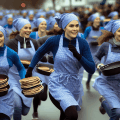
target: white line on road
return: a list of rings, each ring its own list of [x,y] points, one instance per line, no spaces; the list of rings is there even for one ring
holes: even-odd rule
[[[87,77],[86,79],[84,76],[82,80],[87,81]],[[91,79],[91,81],[95,81],[95,79]]]

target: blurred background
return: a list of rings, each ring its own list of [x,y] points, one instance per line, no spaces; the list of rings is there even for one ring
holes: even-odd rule
[[[47,9],[48,11],[48,7],[50,9],[60,10],[66,8],[64,9],[69,9],[70,6],[72,8],[77,7],[89,5],[98,4],[102,1],[105,1],[103,0],[0,0],[0,8],[3,9],[22,9],[20,10],[25,9]],[[115,4],[116,0],[106,0],[106,3],[109,4]],[[21,7],[21,3],[25,3],[26,5],[27,6],[23,8]]]

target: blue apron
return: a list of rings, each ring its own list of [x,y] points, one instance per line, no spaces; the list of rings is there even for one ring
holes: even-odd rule
[[[35,40],[38,40],[39,38],[38,31],[36,32],[36,36]]]
[[[31,25],[31,29],[35,28],[34,21],[33,19],[33,21],[29,20],[29,21]]]
[[[41,74],[36,71],[36,69],[34,69],[34,71],[32,75],[34,76],[38,76],[42,81],[42,85],[44,82],[47,86],[49,81],[49,76]],[[43,64],[54,65],[48,62],[43,62],[39,61],[38,64]],[[47,52],[44,56],[46,56],[47,59],[49,54],[50,55],[53,56],[52,52],[51,51],[48,55]],[[37,38],[37,35],[39,38],[38,33],[38,32],[36,32],[36,38]],[[42,37],[41,36],[41,38],[42,38]],[[37,39],[36,39],[36,40],[37,40]]]
[[[18,72],[17,73],[17,69],[14,65],[10,70],[9,74],[9,78],[11,79],[10,85],[11,85],[13,90],[22,98],[23,102],[27,107],[31,107],[32,99],[33,98],[28,98],[24,96],[21,92],[22,91],[21,86],[19,80],[21,79]],[[31,61],[35,53],[34,45],[33,44],[31,40],[30,39],[31,48],[25,48],[27,49],[22,48],[21,50],[20,46],[20,42],[18,40],[18,55],[21,61],[22,60],[27,60]],[[33,71],[34,73],[34,70]]]
[[[5,23],[5,19],[3,18],[1,19],[0,20],[0,26],[4,27]]]
[[[8,89],[8,94],[4,96],[0,97],[0,113],[2,113],[10,117],[10,120],[14,112],[14,95],[13,97],[14,93],[15,92],[11,89],[11,85],[9,91]],[[7,46],[4,52],[4,56],[1,56],[0,59],[0,74],[4,74],[8,76],[9,68],[9,64],[7,60]],[[8,81],[11,81],[10,77]]]
[[[9,39],[9,35],[14,31],[15,32],[16,31],[15,27],[9,28],[8,27],[8,26],[5,28],[7,32],[6,38],[4,42],[5,42],[6,44]]]
[[[99,47],[100,46],[92,46],[90,43],[90,42],[95,41],[97,40],[91,37],[95,36],[99,36],[97,37],[101,36],[101,29],[99,27],[99,31],[94,31],[92,27],[91,26],[91,30],[87,38],[88,44],[89,44],[92,56],[94,56],[97,51]]]
[[[109,105],[111,109],[116,108],[120,108],[120,74],[118,74],[110,76],[104,76],[102,73],[100,76],[96,78],[94,83],[93,86],[95,89],[96,90],[105,98]],[[111,50],[112,46],[113,45],[109,44],[109,48],[107,57],[105,62],[104,65],[108,64],[113,62],[120,61],[120,53],[112,52]]]
[[[12,28],[8,28],[8,26],[5,28],[7,32],[7,37],[9,37],[9,35],[13,32],[11,31],[16,31],[16,30],[14,26]]]
[[[74,57],[72,52],[68,49],[70,48],[63,47],[63,36],[62,34],[59,43],[59,47],[54,60],[54,69],[55,71],[50,75],[49,82],[48,86],[50,94],[59,102],[64,112],[69,106],[76,106],[76,108],[78,111],[82,108],[80,107],[82,104],[82,97],[84,93],[83,92],[82,79],[80,74],[79,74],[81,66],[80,62]],[[76,39],[76,48],[79,53],[80,53],[78,41],[78,39]]]

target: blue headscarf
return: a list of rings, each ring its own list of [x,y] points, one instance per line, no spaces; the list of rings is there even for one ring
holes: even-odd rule
[[[33,10],[29,10],[31,11],[28,11],[28,16],[33,15],[34,15],[34,11]]]
[[[113,33],[113,34],[118,30],[116,29],[120,28],[120,20],[112,20],[103,28],[106,30]]]
[[[0,12],[0,16],[3,16],[4,15],[3,12]]]
[[[98,17],[100,17],[99,14],[92,14],[88,19],[88,21],[92,21],[92,22]]]
[[[79,17],[80,14],[77,12],[72,12],[73,14]]]
[[[47,26],[47,30],[49,30],[53,28],[55,23],[56,23],[56,21],[54,17],[53,17],[49,19]]]
[[[20,31],[23,26],[24,28],[24,25],[29,24],[31,23],[26,19],[22,18],[18,18],[13,21],[13,26],[17,29],[15,30]]]
[[[8,14],[7,16],[6,14],[4,18],[7,20],[10,18],[11,18],[13,19],[13,15],[12,14]]]
[[[106,18],[104,16],[100,16],[100,20],[102,21]]]
[[[10,10],[6,10],[5,13],[8,14],[10,13]]]
[[[116,11],[112,12],[107,16],[112,18],[117,15],[118,15],[118,12]]]
[[[5,39],[7,34],[7,33],[6,29],[1,26],[0,27],[0,31],[3,33],[4,37]]]
[[[27,13],[27,10],[22,10],[21,13],[24,14],[22,13]]]
[[[54,16],[57,16],[62,15],[58,12],[54,14],[56,15]]]
[[[46,13],[50,15],[55,14],[55,10],[51,10]]]
[[[59,15],[61,16],[56,16],[54,17],[56,20],[59,27],[63,29],[72,21],[75,20],[79,22],[77,16],[71,13],[65,13],[63,14]]]
[[[43,18],[39,18],[37,19],[33,22],[36,28],[37,27],[38,28],[40,23],[44,21],[47,23],[45,19]]]
[[[38,12],[38,14],[37,12],[35,16],[36,18],[36,19],[40,17],[42,14],[45,18],[46,16],[46,12]]]

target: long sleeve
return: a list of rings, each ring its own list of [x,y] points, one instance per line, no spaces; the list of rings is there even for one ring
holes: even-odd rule
[[[109,44],[110,43],[104,42],[100,47],[94,57],[93,56],[96,66],[100,63],[101,63],[101,59],[104,55],[105,56],[107,57],[109,45]]]
[[[16,52],[9,48],[8,49],[8,54],[7,52],[8,56],[7,54],[8,58],[8,62],[11,68],[13,64],[16,66],[19,73],[21,79],[25,78],[25,76],[26,72],[24,67],[19,58],[19,57]]]
[[[30,37],[31,38],[36,39],[36,32],[31,32]]]
[[[49,35],[42,37],[37,40],[39,48],[41,45],[42,47],[42,43],[43,45],[47,39],[51,37],[52,37],[52,35]]]
[[[21,79],[25,78],[25,76],[26,72],[24,67],[20,60],[18,55],[16,54],[18,53],[14,54],[13,55],[14,60],[13,58],[13,64],[16,66],[19,73],[19,75]]]
[[[46,53],[50,51],[52,51],[53,46],[53,42],[52,38],[54,37],[50,37],[41,47],[39,47],[34,56],[32,60],[30,65],[28,66],[34,68],[35,66],[38,62],[38,61],[42,60],[41,59],[45,54]]]
[[[85,40],[88,36],[91,30],[91,27],[87,27],[85,30],[84,35]]]
[[[83,55],[82,56],[81,60],[80,61],[80,62],[84,68],[88,73],[93,74],[95,71],[95,64],[91,54],[89,46],[86,40],[84,39],[83,38],[82,45],[83,46],[81,51],[83,52],[79,54]],[[79,44],[81,44],[80,42]]]

